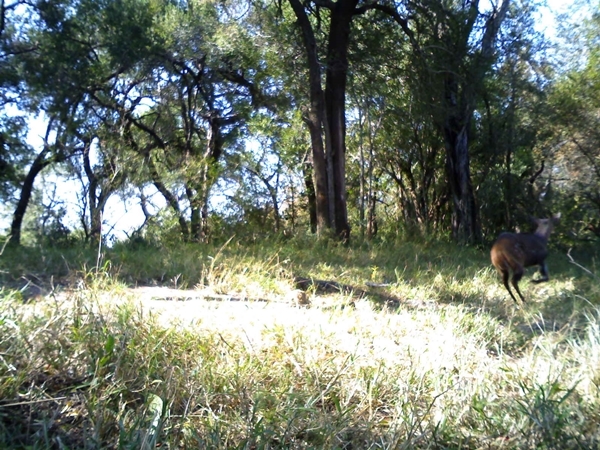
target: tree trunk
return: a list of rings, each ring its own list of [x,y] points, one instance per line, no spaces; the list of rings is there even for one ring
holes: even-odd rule
[[[202,173],[200,179],[201,181],[195,193],[195,202],[190,198],[190,205],[193,206],[192,211],[192,238],[198,242],[207,242],[209,233],[208,212],[208,204],[210,191],[215,182],[215,176],[213,171],[223,151],[223,142],[221,130],[223,126],[235,123],[236,119],[232,118],[224,118],[219,116],[216,110],[208,118],[209,126],[207,136],[207,143],[203,157],[204,159]]]
[[[202,211],[204,206],[204,202],[200,200],[200,193],[196,192],[192,189],[186,186],[185,190],[190,206],[190,236],[192,241],[197,242],[202,242],[204,238],[204,228],[202,216]]]
[[[54,161],[50,159],[46,159],[49,150],[45,147],[37,156],[33,162],[24,180],[21,191],[18,203],[13,215],[10,234],[10,240],[9,242],[11,246],[19,246],[21,243],[21,233],[23,220],[32,194],[35,179],[42,170]]]
[[[509,106],[507,112],[508,115],[507,120],[508,132],[506,137],[505,148],[506,148],[505,163],[506,171],[504,181],[504,194],[505,216],[505,222],[507,225],[507,229],[513,229],[513,218],[515,198],[513,194],[512,177],[512,154],[515,147],[514,142],[514,135],[516,134],[515,127],[516,91],[514,76],[511,82],[511,93]]]
[[[358,115],[359,131],[359,141],[358,145],[359,153],[359,167],[360,171],[359,182],[359,213],[360,233],[362,239],[365,235],[366,200],[367,202],[366,195],[367,195],[366,188],[366,175],[365,164],[366,166],[362,128],[367,123],[363,119],[362,108],[359,108]],[[368,133],[371,133],[370,128]],[[369,196],[371,193],[369,190]],[[367,107],[368,109],[368,102]]]
[[[102,237],[102,221],[103,213],[105,206],[113,191],[112,189],[108,189],[104,188],[97,197],[96,203],[93,209],[90,208],[90,222],[89,239],[92,244],[97,244]]]
[[[472,243],[480,240],[480,234],[478,219],[478,211],[476,207],[470,172],[469,137],[469,129],[474,103],[474,91],[468,86],[462,86],[457,80],[455,74],[448,74],[444,82],[444,97],[446,117],[443,127],[446,155],[446,172],[450,195],[453,202],[453,209],[451,221],[451,228],[453,239],[462,243]]]
[[[152,159],[152,156],[148,154],[146,160],[153,183],[156,188],[163,196],[167,202],[167,203],[173,210],[176,214],[184,241],[188,241],[190,237],[189,229],[185,218],[180,208],[179,203],[177,198],[164,184]]]
[[[277,196],[277,188],[273,188],[270,184],[265,183],[267,185],[271,198],[273,205],[273,209],[275,224],[275,232],[278,233],[281,231],[281,216],[278,203]]]
[[[313,169],[312,173],[313,179],[312,183],[314,191],[315,200],[316,230],[317,234],[322,235],[329,228],[331,223],[329,211],[328,179],[327,172],[327,165],[325,159],[325,151],[321,128],[319,115],[312,107],[305,121],[308,126],[311,139],[311,143],[312,161]]]
[[[345,140],[346,133],[345,110],[345,102],[348,66],[348,51],[351,23],[359,0],[339,0],[331,7],[331,23],[329,32],[326,79],[326,95],[325,93],[327,123],[331,139],[331,152],[333,184],[333,196],[335,220],[335,233],[342,241],[347,242],[350,237],[350,230],[347,213],[345,174],[345,155],[346,151]]]
[[[88,198],[90,226],[86,238],[94,245],[98,243],[102,235],[102,220],[103,210],[109,197],[112,194],[113,188],[106,186],[102,186],[98,177],[94,172],[90,160],[90,142],[86,142],[83,152],[83,161],[84,169],[88,182]],[[101,189],[98,195],[98,189]]]
[[[376,192],[372,191],[369,195],[368,202],[369,203],[368,210],[367,235],[367,239],[371,240],[377,235],[378,229],[378,224],[376,212],[376,205],[377,199]]]
[[[190,217],[191,239],[195,242],[208,242],[209,230],[208,217],[209,219],[208,208],[209,193],[214,181],[210,174],[211,166],[217,161],[209,156],[209,162],[205,162],[200,178],[201,181],[196,190],[186,186],[186,195],[190,204],[191,213]]]
[[[323,234],[331,225],[333,217],[330,217],[329,206],[327,167],[325,156],[325,145],[323,139],[323,133],[325,125],[325,108],[324,95],[321,84],[322,78],[321,68],[318,56],[317,42],[314,33],[303,4],[298,0],[288,0],[295,14],[301,29],[308,63],[309,75],[309,91],[310,105],[309,110],[304,119],[309,129],[311,140],[312,157],[316,214],[316,230],[318,234]]]
[[[444,88],[444,97],[446,112],[446,121],[444,125],[444,133],[446,149],[446,166],[449,186],[454,206],[452,221],[452,233],[454,238],[460,242],[467,243],[479,242],[481,238],[481,232],[473,188],[471,182],[468,131],[476,100],[476,87],[482,83],[486,72],[492,62],[494,46],[499,29],[507,13],[510,0],[503,0],[499,10],[495,11],[489,18],[484,29],[481,45],[481,51],[476,55],[475,60],[460,84],[453,72],[446,77]],[[471,5],[472,19],[468,23],[466,37],[470,36],[475,23],[475,18],[478,13],[475,3]]]
[[[311,232],[316,234],[317,230],[317,205],[313,175],[312,165],[310,159],[308,152],[303,160],[303,175],[307,198],[309,216]]]
[[[506,170],[504,178],[504,194],[505,216],[504,220],[507,225],[508,229],[513,229],[512,211],[511,207],[513,198],[512,189],[512,176],[511,172],[512,160],[512,148],[509,146],[506,151],[505,160],[505,166]]]
[[[454,239],[460,242],[467,243],[479,242],[481,238],[481,232],[478,219],[478,214],[471,180],[467,124],[457,127],[450,124],[445,128],[446,148],[446,166],[447,176],[454,207],[452,219],[452,234]]]
[[[350,231],[347,216],[345,176],[345,98],[348,63],[348,51],[350,27],[358,0],[341,0],[327,6],[331,11],[331,19],[327,55],[326,90],[324,95],[322,88],[322,75],[315,36],[304,6],[299,0],[289,0],[301,28],[308,61],[310,93],[310,108],[305,120],[309,128],[311,138],[314,173],[317,223],[317,232],[321,233],[327,228],[333,228],[336,235],[344,241],[349,241]]]

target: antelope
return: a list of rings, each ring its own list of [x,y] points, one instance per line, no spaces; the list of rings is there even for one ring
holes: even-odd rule
[[[526,302],[519,289],[518,284],[522,277],[526,267],[538,265],[541,278],[531,280],[535,283],[549,281],[548,269],[545,260],[548,254],[547,245],[549,237],[554,227],[559,222],[560,212],[550,218],[542,219],[533,218],[538,227],[534,233],[515,233],[505,232],[501,233],[491,248],[491,261],[501,276],[505,287],[514,301],[518,303],[509,286],[509,276],[512,271],[511,282],[522,302]]]

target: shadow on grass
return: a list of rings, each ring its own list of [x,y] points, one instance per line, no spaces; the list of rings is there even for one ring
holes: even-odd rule
[[[368,296],[377,306],[412,305],[435,302],[444,305],[462,305],[473,312],[483,312],[503,320],[514,319],[516,306],[505,290],[491,265],[488,248],[460,247],[448,242],[410,242],[360,243],[347,247],[331,241],[322,241],[305,237],[286,241],[274,239],[249,244],[235,239],[220,245],[184,244],[164,249],[153,245],[117,245],[98,254],[95,249],[83,246],[59,249],[31,248],[8,249],[0,258],[0,280],[3,286],[23,291],[25,297],[41,294],[58,285],[65,285],[100,272],[118,282],[130,286],[163,286],[189,288],[199,285],[208,286],[217,281],[225,288],[235,276],[243,283],[252,282],[263,285],[265,290],[273,289],[273,280],[289,283],[291,289],[296,277],[323,280],[350,287],[357,296]],[[520,283],[527,302],[524,309],[533,312],[536,308],[545,319],[560,323],[570,319],[580,302],[574,300],[580,297],[594,304],[600,304],[600,284],[569,261],[564,250],[553,249],[548,260],[552,282],[538,287],[524,280]],[[570,254],[583,266],[595,270],[599,249],[575,250]],[[556,287],[555,281],[568,280],[568,286]],[[534,275],[534,269],[527,269],[526,279]]]

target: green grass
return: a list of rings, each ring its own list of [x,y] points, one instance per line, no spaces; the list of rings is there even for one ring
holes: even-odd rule
[[[145,247],[108,249],[99,262],[94,252],[76,248],[65,252],[35,249],[7,250],[0,258],[0,359],[0,448],[138,449],[143,448],[341,448],[426,449],[597,448],[600,444],[600,300],[598,279],[569,262],[564,252],[554,248],[548,262],[552,280],[546,284],[521,283],[527,303],[519,307],[511,300],[490,266],[488,251],[442,243],[392,243],[346,247],[307,240],[245,244],[233,240],[221,246],[185,246],[169,249]],[[297,275],[338,281],[374,293],[363,299],[344,293],[326,296],[310,291],[311,308],[300,308],[283,301]],[[128,288],[135,285],[158,285],[240,295],[258,301],[191,301],[141,300]],[[595,273],[594,254],[572,252],[577,262]],[[28,299],[25,283],[35,281],[46,295]],[[379,292],[397,299],[393,304],[382,302]],[[390,283],[386,287],[368,288],[367,282]]]

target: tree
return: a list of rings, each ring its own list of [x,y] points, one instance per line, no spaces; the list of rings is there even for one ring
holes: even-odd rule
[[[351,107],[358,112],[358,118],[366,117],[365,124],[354,123],[353,128],[359,127],[363,131],[359,144],[368,148],[368,172],[372,181],[374,174],[379,192],[373,192],[371,183],[368,214],[373,217],[375,204],[384,205],[387,212],[393,214],[388,220],[397,222],[393,225],[396,230],[425,235],[444,227],[443,217],[447,216],[447,192],[444,175],[443,140],[433,120],[433,113],[430,100],[418,94],[425,91],[423,78],[416,71],[410,59],[410,43],[405,33],[390,20],[388,15],[366,27],[357,25],[355,33],[359,34],[355,44],[355,67],[351,79],[354,102]],[[378,215],[383,219],[383,211]],[[366,223],[373,225],[372,219]],[[377,66],[377,70],[369,69]]]
[[[101,125],[97,130],[93,130],[91,135],[81,136],[82,148],[80,153],[67,160],[67,166],[80,182],[82,187],[81,203],[82,209],[80,220],[82,225],[86,240],[94,244],[98,243],[102,236],[103,212],[110,197],[123,187],[127,178],[127,164],[124,160],[127,154],[122,147],[122,143],[114,137],[119,135],[117,126],[104,129]]]
[[[0,4],[0,166],[0,197],[5,205],[14,204],[14,197],[24,180],[27,167],[34,160],[31,156],[32,150],[25,141],[27,131],[26,116],[21,112],[16,115],[15,110],[26,107],[27,101],[23,91],[22,75],[19,70],[19,55],[31,51],[31,46],[24,45],[19,38],[20,32],[25,26],[26,20],[16,11],[19,7],[25,9],[24,2],[18,1],[8,4],[3,0]]]
[[[375,8],[376,4],[359,5],[360,0],[312,1],[303,3],[298,0],[288,0],[301,31],[309,72],[309,88],[310,106],[306,121],[310,131],[315,185],[317,225],[317,232],[321,233],[330,228],[343,241],[348,241],[350,237],[350,228],[348,220],[346,190],[346,93],[349,64],[349,48],[352,22],[355,16],[362,15]],[[321,8],[329,11],[325,71],[325,92],[322,88],[323,78],[314,26],[309,15],[313,13],[318,24],[322,25]]]
[[[113,193],[158,191],[166,201],[168,214],[176,217],[176,231],[187,241],[205,241],[209,232],[209,214],[244,223],[250,218],[273,229],[285,229],[286,203],[294,221],[306,219],[318,234],[331,233],[348,243],[351,220],[360,223],[362,235],[373,236],[388,217],[392,228],[423,233],[450,231],[459,242],[477,242],[485,234],[516,222],[542,183],[578,194],[587,226],[594,226],[597,154],[594,130],[594,92],[583,89],[584,84],[595,87],[593,66],[572,72],[552,92],[552,108],[543,110],[548,72],[532,34],[529,16],[535,4],[501,1],[488,7],[476,2],[410,0],[400,3],[386,0],[188,1],[144,0],[94,1],[57,0],[23,4],[32,14],[19,18],[9,9],[2,29],[1,100],[29,111],[42,111],[50,121],[45,144],[35,155],[23,142],[23,121],[4,112],[0,129],[0,191],[7,199],[21,191],[13,219],[13,233],[17,238],[37,174],[59,164],[82,181],[82,228],[90,241],[100,236],[102,209]],[[210,199],[217,195],[244,213],[229,216],[228,205],[209,212]],[[556,180],[557,175],[578,173],[577,182]],[[296,215],[297,200],[308,207],[306,215]],[[558,113],[548,127],[543,124],[552,109]],[[568,111],[578,112],[570,121]]]
[[[125,74],[122,78],[123,86],[96,97],[97,101],[113,107],[127,124],[123,136],[134,150],[145,171],[146,181],[150,181],[163,196],[177,218],[183,240],[204,241],[208,237],[208,204],[210,192],[220,175],[222,159],[229,149],[235,149],[239,129],[255,107],[266,106],[266,98],[247,73],[257,73],[252,46],[241,48],[250,40],[243,30],[227,18],[217,3],[205,2],[189,8],[172,7],[161,25],[161,33],[167,36],[164,48],[153,56],[152,63],[136,80]],[[229,34],[230,40],[224,40],[224,34]]]
[[[547,197],[542,196],[544,187],[539,183],[552,169],[549,159],[549,149],[553,144],[549,142],[548,119],[551,115],[547,102],[547,88],[552,75],[546,54],[548,41],[534,30],[535,21],[532,15],[534,4],[522,3],[511,8],[498,39],[498,54],[494,68],[486,78],[481,89],[474,121],[475,135],[471,142],[472,165],[474,169],[474,184],[477,190],[482,229],[487,236],[494,237],[502,230],[513,229],[519,224],[524,223],[529,215],[540,217],[549,214]]]
[[[598,38],[600,27],[600,10],[597,6],[591,11],[584,9],[586,18],[577,24],[571,24],[567,31],[568,53],[562,57],[558,80],[549,92],[550,110],[553,114],[548,124],[552,134],[550,158],[553,163],[552,181],[557,197],[555,201],[565,213],[565,218],[574,237],[581,239],[600,236],[600,63],[600,45]]]
[[[422,88],[416,93],[431,105],[433,120],[444,139],[446,158],[446,175],[453,206],[452,233],[455,239],[462,242],[477,242],[481,236],[478,213],[472,183],[469,144],[473,115],[482,84],[494,61],[495,44],[501,26],[507,14],[510,0],[503,0],[499,6],[493,5],[490,11],[483,13],[479,11],[479,0],[471,2],[433,2],[409,1],[405,4],[406,14],[402,15],[395,9],[385,6],[378,7],[395,19],[406,35],[411,47],[410,60],[422,82]],[[410,22],[405,18],[410,16]]]
[[[25,50],[19,53],[15,63],[23,75],[23,83],[29,103],[27,108],[44,111],[50,119],[44,145],[32,162],[21,186],[21,193],[13,217],[11,228],[11,243],[19,245],[22,223],[37,175],[48,166],[64,161],[85,148],[87,142],[79,142],[77,130],[81,122],[86,122],[91,95],[113,80],[119,74],[136,65],[135,55],[147,55],[140,50],[154,46],[148,29],[152,21],[153,8],[148,8],[148,3],[142,0],[129,0],[119,3],[108,3],[99,7],[95,1],[72,2],[65,0],[56,2],[40,2],[28,7],[25,22],[20,24],[20,39],[14,46]],[[128,51],[123,51],[124,45],[128,45]]]

